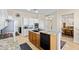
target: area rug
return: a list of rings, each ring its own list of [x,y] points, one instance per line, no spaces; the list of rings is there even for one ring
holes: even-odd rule
[[[66,42],[61,40],[60,45],[62,46],[60,48],[62,49],[64,46]]]
[[[26,43],[24,43],[20,45],[21,50],[32,50],[32,48]]]

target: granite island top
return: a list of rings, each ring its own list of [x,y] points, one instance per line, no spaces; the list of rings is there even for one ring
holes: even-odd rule
[[[53,34],[51,33],[56,34],[54,32],[48,31],[40,31],[36,32],[34,31],[30,31],[38,34],[40,34],[40,32],[48,34]]]

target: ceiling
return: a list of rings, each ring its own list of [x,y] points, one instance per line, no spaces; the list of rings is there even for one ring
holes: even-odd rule
[[[57,9],[18,9],[19,11],[26,12],[34,13],[38,14],[49,15],[54,14],[52,13],[56,12]]]

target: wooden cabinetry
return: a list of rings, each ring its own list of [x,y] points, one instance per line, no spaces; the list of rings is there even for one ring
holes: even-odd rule
[[[44,49],[43,47],[45,47],[46,48],[48,45],[49,49],[45,49],[46,50],[56,50],[57,48],[57,39],[56,41],[57,37],[56,39],[56,34],[52,33],[53,34],[49,34],[49,38],[47,38],[47,36],[48,34],[43,33],[43,35],[40,34],[42,33],[36,32],[29,31],[29,39],[31,43],[40,49]],[[45,34],[45,35],[44,36],[44,34]],[[42,45],[42,46],[41,47],[41,45]]]
[[[73,36],[74,32],[74,28],[72,27],[66,27],[62,29],[62,34],[70,36],[74,37]]]
[[[40,37],[39,33],[29,31],[29,38],[30,42],[36,46],[37,47],[39,47],[40,43]]]
[[[31,43],[32,41],[32,32],[29,32],[29,39]]]
[[[50,36],[50,50],[57,50],[57,38],[55,33],[52,33]]]

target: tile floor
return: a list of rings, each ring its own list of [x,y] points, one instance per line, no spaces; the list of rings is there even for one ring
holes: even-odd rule
[[[34,50],[40,50],[32,44],[28,39],[28,37],[24,37],[20,35],[21,36],[16,36],[16,40],[15,42],[11,36],[11,38],[1,39],[0,40],[0,50],[21,50],[19,45],[25,43],[25,42]]]
[[[60,39],[63,39],[61,40],[66,42],[62,50],[79,50],[79,44],[74,42],[73,40],[74,40],[72,37],[64,36]]]
[[[25,43],[25,42],[34,50],[40,50],[32,44],[28,39],[28,37],[18,36],[16,38],[16,42],[12,39],[14,38],[1,39],[0,40],[0,50],[20,50],[20,46],[18,45]],[[73,38],[64,36],[60,39],[63,39],[61,40],[66,42],[62,50],[79,50],[79,44],[78,44],[74,42],[73,43]]]
[[[28,36],[24,36],[26,37],[19,35],[21,36],[17,36],[16,39],[19,45],[25,43],[27,43],[32,49],[33,50],[40,50],[36,47],[29,41]]]
[[[20,48],[17,42],[14,41],[12,37],[4,39],[0,39],[0,50],[20,50]]]

